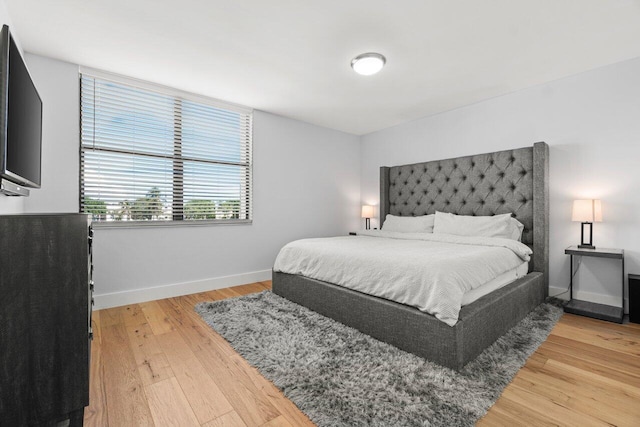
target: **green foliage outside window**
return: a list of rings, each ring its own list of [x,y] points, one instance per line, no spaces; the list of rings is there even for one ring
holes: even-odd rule
[[[101,200],[95,199],[89,197],[85,197],[84,200],[85,212],[91,214],[93,219],[99,220],[101,219],[105,219],[107,214],[107,207],[105,202]]]
[[[165,205],[161,191],[158,187],[152,187],[144,197],[137,198],[133,201],[125,200],[119,203],[116,208],[108,209],[105,201],[86,197],[84,201],[85,212],[90,213],[94,219],[99,220],[111,219],[117,221],[124,221],[129,220],[144,221],[160,219],[165,215]],[[193,220],[238,219],[240,210],[240,200],[229,200],[218,202],[206,199],[194,199],[186,202],[184,206],[184,220]]]
[[[216,206],[214,202],[210,200],[190,200],[185,204],[184,215],[186,220],[207,219],[216,219]]]

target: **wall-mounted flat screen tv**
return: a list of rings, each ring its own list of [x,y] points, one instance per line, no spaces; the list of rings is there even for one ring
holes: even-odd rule
[[[4,25],[0,35],[0,179],[26,187],[41,188],[41,152],[42,130],[42,102],[22,56],[9,30],[9,26]]]

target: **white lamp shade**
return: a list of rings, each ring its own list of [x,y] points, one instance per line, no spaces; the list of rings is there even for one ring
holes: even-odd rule
[[[581,222],[602,222],[602,215],[601,200],[593,199],[583,199],[581,200],[574,200],[573,207],[572,217],[572,221]]]
[[[361,217],[364,218],[372,218],[374,214],[374,210],[373,206],[368,205],[364,205],[362,206]]]

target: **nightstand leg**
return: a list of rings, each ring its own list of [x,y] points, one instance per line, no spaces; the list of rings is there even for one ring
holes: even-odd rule
[[[624,319],[624,279],[625,273],[624,260],[624,256],[621,260],[622,264],[622,298],[621,296],[622,302],[622,315]]]
[[[574,274],[573,269],[573,255],[570,255],[570,302],[573,298],[573,291],[572,293],[573,287],[573,278]]]

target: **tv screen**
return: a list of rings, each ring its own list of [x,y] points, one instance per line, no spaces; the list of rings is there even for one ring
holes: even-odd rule
[[[28,71],[24,61],[9,31],[8,26],[4,26],[2,32],[2,98],[0,102],[4,103],[3,108],[3,125],[0,129],[0,173],[3,178],[24,186],[38,188],[41,184],[41,145],[42,123],[42,102]]]

